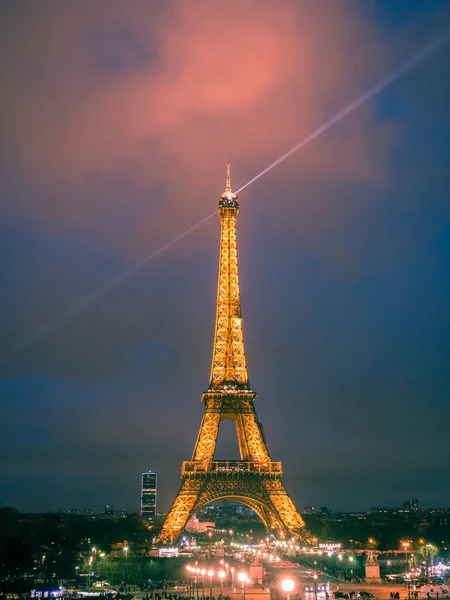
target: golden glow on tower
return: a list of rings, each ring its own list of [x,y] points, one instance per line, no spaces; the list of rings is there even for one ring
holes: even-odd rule
[[[245,357],[240,300],[236,231],[236,218],[239,210],[237,195],[232,192],[231,185],[231,164],[227,162],[226,188],[220,199],[218,212],[221,220],[221,231],[216,320],[213,354],[209,390],[215,390],[228,387],[243,389],[249,389],[249,383]]]
[[[245,357],[240,300],[236,235],[236,219],[239,209],[237,194],[232,193],[230,163],[227,163],[226,188],[220,199],[218,212],[221,220],[221,230],[216,322],[211,372],[209,387],[202,397],[205,409],[191,461],[185,461],[182,466],[182,485],[165,520],[158,538],[158,542],[173,543],[178,538],[191,514],[206,504],[226,497],[244,503],[258,514],[269,533],[276,533],[280,538],[295,537],[305,543],[312,541],[303,521],[281,481],[282,467],[280,462],[271,462],[262,426],[257,417],[254,405],[256,394],[250,388]],[[240,460],[213,460],[221,420],[231,420],[235,422],[238,441]]]

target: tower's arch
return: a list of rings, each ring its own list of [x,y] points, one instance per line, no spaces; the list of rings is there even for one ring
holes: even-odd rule
[[[268,504],[245,495],[229,495],[219,494],[215,497],[210,497],[206,500],[199,498],[190,514],[192,514],[198,511],[206,505],[223,500],[231,500],[236,501],[246,506],[255,512],[265,527],[267,534],[275,534],[280,539],[284,537],[284,529],[274,510]]]

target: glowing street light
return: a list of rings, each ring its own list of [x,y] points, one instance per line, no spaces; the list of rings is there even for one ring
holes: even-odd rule
[[[200,573],[202,576],[202,596],[203,600],[205,598],[204,589],[205,578],[206,570],[201,568]]]
[[[290,595],[294,589],[295,587],[295,582],[291,579],[284,579],[281,582],[281,586],[282,590],[286,593],[286,600],[290,600]]]
[[[193,590],[193,577],[192,573],[196,572],[195,571],[195,569],[189,565],[186,566],[186,571],[188,572],[189,584],[190,593],[193,595],[194,591]]]
[[[209,597],[212,598],[212,579],[214,575],[214,570],[210,569],[209,571],[208,569],[208,575],[210,579],[210,592]]]
[[[223,582],[226,575],[226,573],[224,570],[220,570],[218,573],[219,581],[220,579],[221,591],[221,600],[222,600],[223,596]]]
[[[248,578],[247,574],[245,572],[242,572],[238,573],[238,579],[241,583],[241,590],[242,600],[245,600],[245,585],[244,585]]]
[[[201,571],[200,568],[196,568],[194,569],[195,575],[195,584],[197,591],[197,600],[199,599],[199,585],[198,578],[200,574]]]
[[[410,543],[408,542],[402,542],[402,545],[405,551],[405,558],[407,571],[409,570],[408,559],[408,549],[410,545]]]
[[[123,549],[125,553],[125,582],[124,580],[125,586],[125,593],[127,593],[127,570],[128,554],[129,548],[126,544],[123,548]]]
[[[104,572],[105,572],[104,565],[104,559],[106,555],[105,553],[98,549],[97,548],[96,553],[100,557],[99,572],[99,573],[101,581],[101,585],[103,588]]]

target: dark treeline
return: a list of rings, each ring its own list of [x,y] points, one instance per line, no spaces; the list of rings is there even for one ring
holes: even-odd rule
[[[370,547],[382,550],[398,550],[402,539],[412,540],[417,542],[421,539],[433,544],[442,549],[450,547],[450,510],[441,513],[413,512],[404,512],[378,513],[354,516],[346,514],[333,514],[325,516],[311,515],[304,516],[306,524],[311,533],[321,541],[330,541],[342,543],[344,547],[357,549]],[[375,544],[368,546],[368,540],[373,539]]]
[[[0,508],[0,543],[13,539],[26,541],[33,546],[39,545],[62,544],[74,548],[79,544],[84,542],[98,545],[106,550],[114,544],[125,540],[140,544],[151,543],[152,535],[146,522],[137,514],[131,514],[113,519],[100,516],[75,515],[64,513],[23,514],[12,508]]]
[[[31,588],[44,589],[57,585],[63,581],[70,581],[78,588],[93,582],[84,575],[93,571],[105,578],[110,577],[118,584],[123,580],[127,571],[129,580],[149,578],[152,572],[159,577],[158,560],[151,564],[147,561],[145,569],[141,568],[135,558],[146,556],[150,548],[153,535],[147,524],[139,515],[133,514],[113,519],[100,516],[84,516],[65,514],[22,514],[12,508],[0,508],[0,591],[27,591]],[[120,550],[126,542],[129,548],[129,555],[125,556]],[[163,572],[162,577],[172,574]]]

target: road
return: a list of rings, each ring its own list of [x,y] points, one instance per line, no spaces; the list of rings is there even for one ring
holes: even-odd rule
[[[267,570],[275,574],[275,582],[271,587],[281,591],[281,581],[286,578],[293,579],[296,584],[295,588],[291,596],[293,600],[298,593],[303,600],[326,600],[326,593],[318,591],[316,596],[315,592],[305,591],[305,587],[314,587],[314,581],[302,567],[296,568],[273,568],[267,567]],[[324,584],[329,584],[329,594],[331,600],[331,593],[337,589],[341,591],[345,593],[352,591],[358,592],[362,589],[373,594],[378,600],[390,600],[390,594],[393,592],[399,592],[401,600],[405,600],[408,595],[407,589],[403,585],[385,584],[371,584],[339,583],[337,588],[337,584],[325,575],[320,574],[316,580],[317,586]]]

